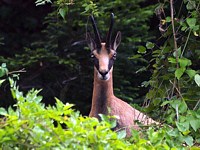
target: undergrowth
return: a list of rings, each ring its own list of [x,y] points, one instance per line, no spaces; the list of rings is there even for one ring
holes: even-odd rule
[[[31,90],[25,94],[19,90],[16,80],[18,75],[9,74],[5,64],[0,67],[1,83],[8,81],[10,85],[12,96],[16,101],[15,105],[9,107],[8,109],[0,108],[0,145],[1,149],[9,150],[10,149],[63,149],[100,149],[125,149],[129,150],[138,149],[146,150],[161,149],[166,150],[173,149],[171,150],[182,149],[191,149],[195,150],[200,148],[198,147],[200,138],[199,135],[200,125],[199,121],[200,117],[200,110],[189,110],[186,103],[178,101],[165,102],[164,105],[168,103],[169,107],[166,118],[172,125],[166,125],[143,127],[139,131],[133,130],[131,138],[126,138],[126,134],[125,131],[115,132],[111,130],[115,122],[109,121],[109,117],[103,116],[101,121],[99,121],[95,118],[91,118],[86,116],[82,116],[79,112],[73,109],[73,104],[64,104],[56,98],[56,102],[54,106],[46,106],[41,102],[43,97],[39,95],[40,90]],[[177,121],[173,121],[177,107],[180,109],[179,118]]]

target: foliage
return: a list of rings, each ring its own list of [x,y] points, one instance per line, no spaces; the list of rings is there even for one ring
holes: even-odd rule
[[[1,96],[5,93],[10,94],[15,103],[7,108],[0,108],[0,146],[4,149],[98,149],[145,149],[149,150],[156,149],[199,149],[200,141],[200,125],[199,90],[200,82],[199,61],[200,55],[199,51],[200,21],[199,9],[200,5],[199,0],[169,1],[160,1],[155,11],[160,22],[159,27],[160,35],[153,33],[154,29],[149,30],[148,22],[154,11],[155,6],[152,2],[141,0],[130,2],[124,0],[110,1],[92,1],[88,0],[82,1],[54,0],[36,0],[37,12],[22,9],[20,13],[9,13],[16,12],[15,6],[9,7],[5,5],[0,6],[1,35],[0,40],[1,55],[0,61],[4,62],[0,67],[0,79],[1,91],[6,90],[8,80],[10,85],[9,92],[1,92]],[[111,116],[100,115],[102,121],[92,118],[82,116],[79,112],[72,109],[72,104],[62,104],[66,101],[75,103],[84,108],[84,114],[89,108],[85,104],[90,102],[92,85],[92,66],[88,59],[89,51],[84,42],[86,25],[87,30],[92,32],[91,26],[87,19],[88,15],[94,14],[101,32],[106,34],[110,12],[114,12],[116,23],[114,31],[120,30],[123,34],[122,45],[119,49],[118,58],[114,71],[115,92],[117,96],[130,101],[145,94],[144,87],[150,89],[146,96],[146,100],[151,102],[145,110],[148,114],[154,110],[152,115],[169,125],[142,127],[140,131],[133,130],[131,138],[126,138],[124,130],[116,132],[110,130],[117,125]],[[8,71],[6,64],[13,69],[25,68],[28,70],[19,82],[20,88],[13,79],[19,77]],[[59,97],[63,102],[57,99],[54,106],[48,105],[49,101],[54,104],[53,96]],[[24,87],[34,87],[45,88],[42,90],[30,90]],[[152,40],[155,35],[160,36],[156,42]],[[2,98],[1,103],[7,103],[7,98]],[[51,3],[50,11],[42,12],[48,8]],[[140,91],[137,86],[143,81]],[[22,7],[16,8],[24,8],[28,3],[23,3]],[[39,92],[45,97],[39,96]],[[42,21],[44,25],[41,28]],[[4,76],[8,75],[9,79]],[[47,5],[39,6],[48,3]]]
[[[160,110],[160,106],[163,102],[166,103],[170,103],[170,101],[179,100],[187,103],[189,108],[191,109],[195,108],[195,110],[199,108],[199,68],[197,64],[199,61],[199,36],[200,30],[199,26],[200,24],[199,5],[199,1],[191,1],[186,0],[182,1],[168,1],[160,2],[159,6],[156,9],[156,14],[160,21],[159,28],[161,35],[159,38],[158,43],[146,43],[146,47],[139,47],[138,52],[141,53],[151,53],[151,57],[149,60],[149,64],[146,69],[152,69],[152,75],[150,81],[143,81],[143,86],[150,87],[150,89],[146,96],[146,100],[151,100],[150,106],[147,111],[156,110],[154,109]],[[179,13],[174,14],[175,11]],[[140,54],[138,57],[142,57]]]
[[[186,124],[176,122],[177,126],[173,128],[166,125],[159,127],[154,126],[146,127],[141,127],[140,131],[133,130],[131,138],[125,138],[126,134],[123,130],[115,132],[110,129],[116,126],[115,120],[110,120],[109,116],[100,115],[103,120],[99,122],[96,118],[83,117],[79,112],[72,109],[73,104],[64,104],[59,100],[57,98],[55,106],[46,106],[41,102],[42,96],[38,95],[41,90],[35,90],[33,89],[29,91],[24,95],[19,89],[16,82],[13,77],[17,75],[12,74],[8,79],[9,80],[11,93],[16,102],[14,106],[7,109],[3,108],[0,108],[0,116],[1,114],[0,123],[0,145],[2,149],[79,149],[125,149],[129,150],[140,149],[150,150],[155,149],[161,149],[166,150],[171,149],[175,150],[182,149],[199,149],[193,145],[197,143],[190,134],[189,127],[185,128]],[[199,113],[194,114],[191,110],[190,113],[193,117],[193,123],[191,123],[194,132],[198,132],[200,128],[199,124],[194,122],[198,121],[194,117],[200,118]],[[181,113],[185,113],[187,108],[186,102],[181,107]],[[4,68],[0,68],[1,73],[6,68],[4,63]],[[6,80],[6,76],[1,76]],[[174,107],[173,103],[169,104]],[[176,104],[180,104],[178,100]]]
[[[47,3],[52,3],[51,0],[38,0],[34,3],[36,3],[36,6],[41,5],[43,5]]]
[[[27,91],[34,87],[44,89],[41,93],[44,98],[42,102],[54,104],[53,97],[59,97],[60,101],[75,103],[82,113],[88,114],[91,101],[93,66],[89,58],[89,50],[86,45],[85,39],[86,25],[89,32],[92,32],[91,23],[87,21],[89,15],[93,13],[103,37],[105,37],[108,29],[110,16],[111,11],[115,14],[115,23],[113,37],[119,29],[122,33],[122,43],[118,50],[118,54],[116,63],[114,67],[114,80],[115,94],[126,101],[140,103],[144,102],[140,98],[145,94],[146,89],[139,90],[140,83],[144,80],[148,78],[146,73],[140,74],[139,69],[148,63],[143,57],[133,59],[129,59],[137,53],[137,46],[153,38],[154,34],[149,31],[148,21],[153,14],[155,6],[149,2],[147,3],[143,0],[133,1],[131,5],[127,0],[119,0],[114,2],[110,1],[92,1],[88,0],[82,1],[54,0],[56,1],[36,0],[37,8],[34,3],[18,3],[15,5],[4,5],[0,6],[0,20],[2,23],[0,27],[0,33],[4,38],[4,45],[0,45],[1,53],[0,62],[6,62],[9,67],[13,70],[18,70],[24,68],[28,71],[22,74],[19,83],[23,91]],[[47,5],[39,5],[44,3]],[[1,99],[6,98],[1,96]],[[15,13],[8,13],[10,12],[17,12]],[[7,94],[9,92],[7,88]],[[134,80],[136,78],[139,80]]]
[[[199,68],[196,64],[199,60],[199,45],[200,27],[199,29],[200,21],[199,8],[200,4],[199,1],[172,1],[164,1],[164,3],[160,2],[160,5],[156,9],[156,14],[160,21],[159,28],[161,35],[159,38],[159,43],[146,42],[146,46],[140,46],[138,49],[138,53],[144,54],[151,53],[150,63],[145,69],[152,68],[153,72],[150,80],[142,82],[144,86],[149,86],[150,88],[146,95],[146,100],[151,101],[146,111],[151,113],[153,109],[158,114],[161,121],[166,122],[176,128],[176,130],[180,132],[178,137],[183,140],[189,145],[192,145],[200,142],[199,133],[200,124],[199,117],[200,112],[199,97],[199,87],[200,83],[199,72]],[[142,57],[142,55],[138,55],[137,57]],[[167,11],[171,12],[168,15]]]
[[[176,126],[176,130],[180,131],[181,134],[179,135],[185,140],[189,140],[184,142],[191,146],[192,145],[195,143],[200,143],[200,137],[199,133],[200,129],[200,119],[199,121],[200,115],[200,109],[193,109],[195,110],[188,109],[188,107],[185,101],[178,99],[173,99],[175,100],[167,101],[163,102],[162,106],[167,106],[165,105],[169,104],[169,107],[165,115],[166,118],[164,119],[166,120],[168,124],[173,124],[171,125]],[[176,118],[176,120],[173,119]]]
[[[5,63],[2,63],[1,67],[0,65],[0,78],[2,78],[4,76],[8,74],[8,70]],[[0,82],[0,87],[1,85],[5,80],[6,79],[1,79]]]
[[[4,149],[49,149],[47,148],[56,149],[63,149],[67,148],[72,149],[100,149],[104,148],[121,149],[125,146],[125,144],[116,133],[110,130],[110,124],[104,121],[99,122],[96,118],[92,118],[86,117],[81,116],[79,112],[72,109],[73,104],[64,104],[56,98],[56,106],[45,106],[42,102],[41,104],[42,97],[37,94],[42,90],[36,90],[32,89],[25,95],[21,92],[13,79],[9,77],[10,86],[12,97],[16,100],[16,104],[12,107],[9,107],[7,111],[5,108],[0,108],[0,116],[1,114],[0,123],[0,147]],[[4,71],[4,68],[0,68],[1,71]]]
[[[56,149],[56,148],[63,149],[67,148],[74,149],[79,149],[86,148],[91,149],[114,148],[119,148],[124,146],[124,143],[117,139],[117,134],[111,131],[109,123],[103,122],[98,122],[98,120],[94,118],[90,118],[81,116],[78,112],[75,112],[71,107],[74,105],[68,104],[64,105],[61,101],[57,100],[56,105],[52,106],[45,107],[45,105],[41,103],[42,97],[37,95],[40,91],[36,90],[32,90],[27,93],[24,97],[22,93],[18,91],[18,87],[15,87],[13,80],[10,79],[11,84],[12,88],[12,93],[13,97],[17,100],[17,104],[15,106],[16,109],[9,108],[7,112],[3,107],[0,112],[5,117],[1,119],[0,140],[0,144],[3,149],[10,149],[14,148],[25,149],[47,149],[51,148]],[[67,126],[67,129],[62,129],[62,126]]]

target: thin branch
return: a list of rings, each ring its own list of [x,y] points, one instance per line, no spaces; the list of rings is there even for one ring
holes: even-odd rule
[[[190,30],[187,37],[184,47],[182,51],[181,56],[182,57],[186,48],[190,35],[192,30],[190,28]]]
[[[176,109],[176,113],[177,121],[179,121],[179,113],[178,104],[176,104],[175,111]]]
[[[178,89],[175,85],[174,87],[174,83],[170,80],[170,82],[173,86],[173,89],[176,89],[177,92],[181,98],[182,100],[183,98],[183,97],[179,89],[179,87]]]
[[[173,0],[170,0],[170,4],[171,14],[171,19],[172,27],[174,42],[174,46],[176,57],[177,64],[177,68],[179,68],[178,61],[178,51],[176,39],[176,35],[174,21],[174,11],[173,4]]]
[[[197,109],[199,104],[200,104],[200,100],[198,100],[194,108],[192,109],[195,110]]]
[[[176,67],[178,70],[179,66],[179,62],[178,64],[179,59],[178,52],[178,48],[176,38],[176,34],[174,22],[174,13],[173,0],[170,0],[170,4],[171,18],[172,29],[173,33],[174,43],[174,49],[176,57]],[[172,89],[173,92],[175,87],[178,92],[179,94],[179,96],[181,96],[180,93],[181,93],[180,90],[181,92],[178,81],[175,77],[174,79],[173,87],[173,91]]]
[[[181,12],[181,10],[183,6],[183,2],[184,3],[182,0],[180,7],[179,6],[179,11],[177,17],[179,17]]]
[[[7,73],[10,74],[21,73],[26,72],[25,68],[22,69],[17,71],[12,71]]]

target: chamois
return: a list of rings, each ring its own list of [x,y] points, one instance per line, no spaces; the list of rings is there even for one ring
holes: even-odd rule
[[[117,116],[117,127],[113,130],[118,130],[125,129],[127,133],[127,137],[131,135],[131,129],[139,129],[139,127],[136,123],[136,120],[145,125],[151,124],[156,122],[155,121],[139,111],[130,106],[129,104],[114,96],[113,89],[113,78],[112,76],[114,60],[116,59],[117,49],[121,41],[121,33],[122,32],[118,31],[113,43],[111,40],[112,32],[114,21],[114,15],[115,14],[111,13],[111,20],[110,25],[105,42],[102,42],[93,16],[91,14],[90,18],[94,31],[95,38],[93,39],[88,31],[86,34],[86,38],[89,47],[91,51],[91,56],[93,60],[94,66],[94,77],[93,90],[92,103],[91,110],[89,116],[94,117],[100,119],[98,114],[104,114],[113,116]]]

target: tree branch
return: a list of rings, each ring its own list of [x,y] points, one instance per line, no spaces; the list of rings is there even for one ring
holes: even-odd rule
[[[170,0],[170,5],[171,17],[171,21],[173,34],[174,44],[174,48],[176,60],[176,67],[178,70],[179,66],[179,61],[178,63],[179,59],[178,52],[178,48],[176,38],[176,34],[174,22],[174,13],[173,0]],[[173,85],[173,89],[172,91],[174,92],[174,88],[175,89],[180,92],[178,92],[177,94],[176,92],[177,96],[180,96],[180,93],[181,93],[180,90],[179,84],[177,79],[175,77]],[[173,95],[174,93],[173,92],[172,94]]]
[[[174,42],[174,48],[176,56],[177,68],[179,68],[178,61],[179,57],[178,59],[178,49],[176,39],[176,34],[174,24],[174,11],[173,4],[173,0],[170,0],[170,4],[171,14],[171,19],[172,27]]]

